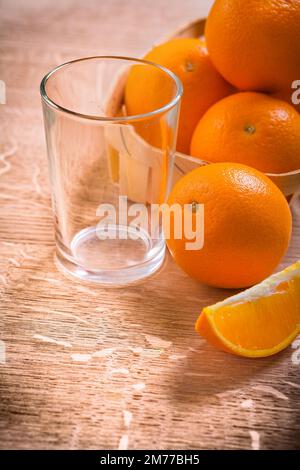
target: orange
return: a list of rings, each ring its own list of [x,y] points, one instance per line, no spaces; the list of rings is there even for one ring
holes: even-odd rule
[[[212,61],[221,74],[231,83],[241,90],[272,91],[290,88],[293,81],[300,78],[300,56],[299,52],[300,36],[300,0],[247,0],[247,2],[239,0],[216,0],[207,19],[205,34],[208,50]]]
[[[209,58],[205,44],[202,40],[194,38],[186,38],[182,39],[174,39],[156,47],[146,55],[145,59],[166,67],[178,76],[182,82],[184,90],[181,105],[177,149],[188,154],[193,131],[201,117],[210,106],[231,93],[233,89],[220,75],[215,69]],[[168,97],[166,97],[166,88],[161,85],[157,74],[144,67],[134,67],[129,74],[125,90],[125,102],[128,114],[134,115],[151,111],[162,104],[166,104]]]
[[[246,92],[233,95],[222,100],[209,109],[200,121],[194,132],[191,145],[191,154],[207,161],[214,162],[226,161],[243,163],[264,172],[271,173],[283,173],[300,169],[300,115],[292,106],[285,102],[260,93]]]
[[[286,199],[277,187],[268,177],[256,170],[241,164],[229,163],[216,163],[200,167],[187,174],[176,183],[168,199],[168,205],[178,204],[182,207],[186,204],[191,204],[196,212],[199,204],[204,204],[204,245],[202,249],[196,250],[187,250],[185,245],[188,241],[184,235],[180,240],[173,235],[178,228],[175,217],[171,218],[170,236],[167,242],[169,248],[177,264],[190,276],[205,284],[223,288],[241,288],[256,284],[271,274],[278,264],[285,253],[290,239],[292,222],[290,210]]]
[[[204,308],[196,324],[196,331],[214,345],[219,348],[237,355],[248,357],[261,357],[273,355],[287,347],[300,332],[300,261],[279,273],[275,274],[258,285],[214,305]]]

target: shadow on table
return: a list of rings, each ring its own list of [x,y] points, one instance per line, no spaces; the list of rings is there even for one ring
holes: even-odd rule
[[[257,359],[245,358],[239,357],[216,349],[205,341],[200,339],[202,344],[193,351],[189,352],[186,359],[174,369],[171,391],[172,399],[181,401],[191,402],[195,400],[195,394],[197,398],[221,395],[227,392],[233,392],[238,393],[241,388],[253,385],[262,381],[265,382],[269,372],[275,363],[279,364],[285,353],[283,351],[275,356]],[[271,380],[267,382],[272,386]]]

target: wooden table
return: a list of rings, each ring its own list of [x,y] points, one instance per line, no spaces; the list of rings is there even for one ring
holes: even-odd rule
[[[197,284],[180,271],[169,256],[161,273],[141,285],[122,289],[91,288],[64,278],[56,269],[53,262],[53,233],[46,156],[39,93],[39,83],[43,75],[56,64],[82,56],[107,53],[139,55],[157,39],[192,19],[206,14],[212,1],[199,0],[99,0],[23,1],[2,0],[0,6],[0,79],[5,81],[7,89],[7,105],[0,105],[1,258],[0,262],[1,308],[0,325],[0,448],[97,449],[141,449],[255,449],[300,448],[300,339],[278,356],[259,360],[237,358],[215,350],[194,332],[194,322],[203,306],[226,297],[229,293]],[[300,215],[295,216],[294,234],[290,250],[282,266],[300,258]]]

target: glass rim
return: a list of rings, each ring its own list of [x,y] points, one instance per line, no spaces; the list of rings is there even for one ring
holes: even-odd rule
[[[98,56],[90,56],[68,61],[54,68],[44,76],[40,84],[40,92],[42,100],[48,105],[54,109],[82,119],[103,122],[120,122],[137,121],[161,114],[173,108],[178,103],[182,96],[183,92],[183,86],[181,80],[172,72],[163,66],[147,60],[124,56],[104,55]],[[80,62],[94,60],[96,59],[106,59],[130,61],[152,66],[161,70],[168,75],[175,82],[177,90],[175,96],[165,105],[150,112],[146,113],[128,116],[116,116],[109,117],[85,114],[84,113],[80,113],[64,107],[58,104],[49,97],[46,91],[46,85],[51,76],[58,72],[61,69]]]

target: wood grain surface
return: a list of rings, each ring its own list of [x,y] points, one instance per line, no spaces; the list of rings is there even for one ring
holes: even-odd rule
[[[14,449],[105,449],[206,449],[300,449],[300,339],[277,356],[259,360],[237,358],[215,350],[194,333],[194,322],[203,306],[224,298],[229,293],[197,284],[180,271],[168,255],[162,271],[142,284],[122,289],[103,289],[72,282],[58,273],[53,262],[54,243],[46,155],[38,84],[44,74],[59,63],[82,56],[113,53],[138,56],[154,42],[188,21],[206,14],[212,1],[199,0],[81,0],[26,0],[0,0],[0,79],[6,81],[7,103],[0,106],[0,217],[0,288],[0,447]],[[300,214],[294,213],[294,234],[290,249],[281,267],[300,259]]]

